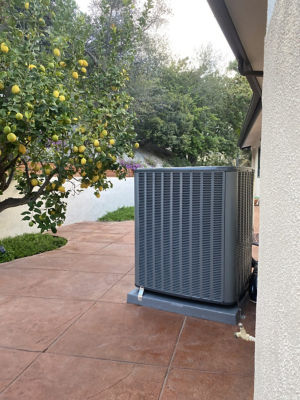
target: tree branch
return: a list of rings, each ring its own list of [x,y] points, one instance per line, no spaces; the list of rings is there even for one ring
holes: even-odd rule
[[[31,192],[25,195],[24,197],[20,198],[8,198],[0,202],[0,213],[6,209],[15,207],[27,204],[31,201],[34,201],[38,199],[43,193],[45,188],[48,184],[53,176],[56,174],[57,170],[56,169],[52,171],[52,172],[45,180],[44,182],[39,189],[35,192]]]
[[[4,184],[2,190],[3,191],[4,191],[8,188],[11,183],[14,176],[15,169],[14,171],[13,167],[10,172],[9,176],[7,180]]]
[[[86,53],[90,56],[97,67],[99,66],[98,60],[96,58],[88,49],[85,49]]]

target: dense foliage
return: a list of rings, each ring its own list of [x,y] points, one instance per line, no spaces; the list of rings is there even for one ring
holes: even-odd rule
[[[247,81],[235,71],[235,64],[231,64],[226,73],[221,73],[216,66],[214,54],[210,49],[204,49],[193,64],[187,60],[173,61],[159,45],[148,40],[140,57],[136,62],[131,84],[131,93],[135,100],[134,107],[137,117],[135,127],[139,140],[142,144],[153,143],[163,149],[169,150],[175,155],[193,165],[198,164],[222,164],[231,163],[237,154],[237,142],[250,100],[251,92]]]
[[[29,210],[23,213],[31,226],[36,224],[42,231],[51,228],[55,233],[56,227],[64,221],[66,208],[65,200],[70,194],[91,186],[98,198],[102,190],[108,188],[110,184],[106,177],[106,170],[115,170],[120,179],[125,176],[125,168],[117,163],[117,156],[125,154],[132,155],[135,136],[131,115],[128,110],[132,99],[125,90],[129,79],[127,69],[130,64],[142,30],[147,22],[147,16],[152,4],[148,2],[138,19],[134,18],[132,0],[119,1],[118,16],[122,17],[118,27],[113,20],[114,15],[110,2],[105,0],[98,1],[97,10],[91,19],[78,11],[74,0],[10,0],[0,0],[1,15],[0,24],[0,195],[4,193],[16,179],[19,196],[0,201],[0,212],[7,208],[25,204],[29,204]],[[73,183],[76,177],[81,177],[79,187]]]

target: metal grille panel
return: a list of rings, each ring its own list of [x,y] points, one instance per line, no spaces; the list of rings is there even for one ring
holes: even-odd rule
[[[198,300],[220,303],[224,302],[224,277],[227,272],[224,254],[225,211],[226,173],[222,168],[211,169],[180,169],[138,170],[136,174],[136,286],[143,286],[147,289],[177,296]],[[237,249],[231,249],[236,252],[237,265],[229,266],[237,274],[238,292],[242,290],[249,275],[249,230],[252,226],[252,211],[250,198],[252,194],[251,175],[246,172],[237,174],[239,187],[237,228],[239,239]],[[241,263],[241,270],[237,267]]]
[[[236,248],[237,258],[236,262],[238,267],[237,280],[237,291],[240,293],[248,279],[251,270],[252,248],[252,235],[253,213],[253,171],[238,171],[238,214],[237,237],[237,244]]]

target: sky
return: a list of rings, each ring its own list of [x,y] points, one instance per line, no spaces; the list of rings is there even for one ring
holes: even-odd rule
[[[210,43],[215,50],[221,55],[224,65],[235,58],[206,0],[168,0],[169,7],[172,11],[172,15],[168,16],[168,23],[160,30],[168,42],[173,56],[180,58],[188,57],[192,58],[196,50]],[[81,10],[87,12],[88,8],[89,0],[76,0]]]

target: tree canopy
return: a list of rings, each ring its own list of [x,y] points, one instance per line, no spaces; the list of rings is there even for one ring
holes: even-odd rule
[[[94,0],[90,17],[79,11],[74,0],[9,0],[0,0],[1,13],[0,18],[0,197],[0,212],[11,207],[28,204],[29,208],[23,219],[43,230],[53,229],[64,222],[67,197],[91,186],[98,198],[102,191],[110,187],[111,183],[107,178],[107,170],[114,170],[120,179],[126,176],[126,167],[117,161],[124,156],[133,157],[136,137],[143,144],[152,143],[193,165],[213,163],[231,163],[237,152],[236,144],[250,97],[250,89],[247,81],[236,72],[236,64],[231,64],[226,72],[219,72],[214,52],[208,48],[199,52],[192,63],[187,59],[175,61],[162,40],[149,32],[160,25],[169,11],[163,0],[145,0],[144,5],[136,0]],[[8,199],[5,193],[11,185],[16,185],[19,195]]]
[[[160,148],[169,150],[177,156],[193,165],[197,164],[221,163],[231,163],[237,153],[237,142],[242,125],[250,99],[251,91],[247,81],[236,72],[234,63],[223,73],[219,71],[214,54],[211,48],[202,49],[193,63],[186,59],[175,61],[170,57],[158,43],[148,38],[133,71],[130,89],[134,100],[134,108],[136,115],[135,129],[141,144],[154,143]]]
[[[96,196],[100,197],[100,192],[111,185],[106,176],[106,170],[115,170],[120,179],[126,175],[124,169],[117,161],[117,157],[125,153],[131,156],[135,137],[132,115],[128,111],[132,99],[126,89],[129,78],[128,68],[132,60],[134,49],[147,20],[150,7],[147,3],[138,21],[134,19],[131,0],[120,2],[119,9],[123,23],[117,26],[112,20],[112,8],[109,1],[101,0],[98,5],[98,12],[91,18],[78,11],[74,0],[40,0],[24,2],[19,0],[0,1],[1,11],[0,22],[0,174],[0,195],[4,193],[15,180],[20,196],[13,198],[6,198],[0,201],[0,212],[7,208],[25,204],[29,204],[29,211],[24,212],[24,219],[44,230],[49,229],[56,230],[55,226],[61,224],[65,218],[66,204],[65,200],[70,194],[91,186]],[[73,183],[80,176],[80,187]]]

